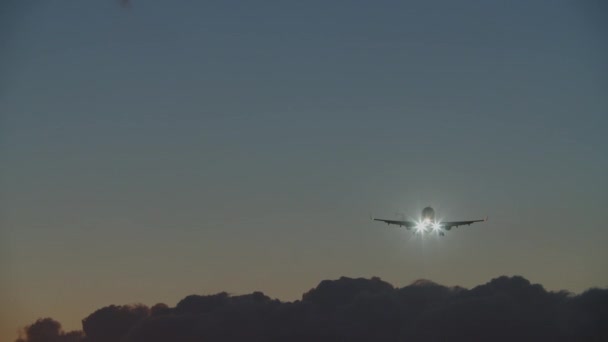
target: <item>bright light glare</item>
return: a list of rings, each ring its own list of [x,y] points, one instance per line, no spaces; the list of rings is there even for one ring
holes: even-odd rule
[[[424,222],[417,222],[417,224],[415,228],[417,233],[423,233],[425,231],[426,225]]]
[[[442,234],[442,226],[440,221],[438,220],[434,222],[427,218],[425,218],[425,219],[417,221],[416,220],[416,224],[414,228],[416,233],[423,234],[421,233],[426,233],[429,229],[433,232],[437,233],[438,234]]]

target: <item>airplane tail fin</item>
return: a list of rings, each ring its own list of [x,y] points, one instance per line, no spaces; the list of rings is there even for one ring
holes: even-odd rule
[[[488,220],[488,216],[486,216],[484,220],[484,222],[487,222]]]

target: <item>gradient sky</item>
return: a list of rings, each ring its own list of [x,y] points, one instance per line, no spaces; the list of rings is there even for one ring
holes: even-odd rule
[[[377,276],[400,287],[422,277],[447,285],[475,286],[499,275],[521,275],[550,289],[579,292],[592,286],[608,286],[608,229],[606,225],[608,201],[608,11],[595,1],[444,1],[440,2],[368,1],[134,1],[129,9],[109,1],[3,1],[0,10],[0,335],[15,339],[17,329],[41,317],[54,317],[68,329],[80,329],[80,319],[107,304],[175,302],[187,295],[226,291],[239,294],[260,290],[272,297],[293,301],[324,278]],[[456,220],[490,217],[490,222],[453,230],[443,238],[415,239],[410,232],[369,221],[370,211],[379,217],[398,218],[397,211],[415,218],[425,205],[432,205],[441,219]]]

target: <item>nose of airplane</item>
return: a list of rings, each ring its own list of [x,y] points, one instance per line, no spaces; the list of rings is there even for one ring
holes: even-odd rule
[[[434,209],[433,208],[429,206],[429,207],[424,208],[422,212],[422,216],[423,220],[425,220],[434,221],[435,215]]]

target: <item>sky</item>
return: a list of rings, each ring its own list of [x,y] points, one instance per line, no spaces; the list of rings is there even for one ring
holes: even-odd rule
[[[582,291],[590,287],[608,287],[608,231],[605,226],[608,197],[608,67],[608,9],[598,1],[435,1],[431,2],[363,1],[221,1],[133,1],[125,8],[116,1],[31,1],[4,1],[0,7],[0,323],[0,336],[15,337],[17,329],[43,316],[58,319],[66,329],[80,329],[80,320],[101,305],[162,302],[173,305],[188,294],[263,292],[273,298],[292,301],[324,279],[377,276],[399,287],[423,277],[446,285],[470,287],[501,275],[520,275],[551,290]],[[445,237],[416,237],[407,231],[368,220],[370,214],[384,218],[415,217],[429,204],[443,220],[490,219],[487,223],[452,229]]]

